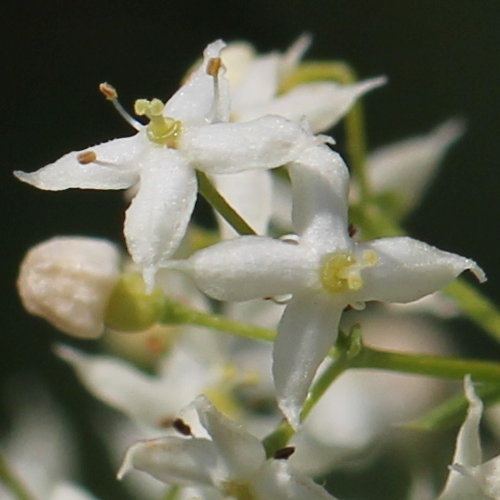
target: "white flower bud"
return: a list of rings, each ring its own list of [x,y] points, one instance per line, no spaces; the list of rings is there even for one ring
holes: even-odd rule
[[[84,338],[97,338],[103,331],[103,316],[112,290],[119,278],[120,253],[112,243],[100,239],[81,237],[56,237],[33,247],[26,255],[21,265],[17,285],[24,307],[31,313],[42,317],[60,330],[73,336]]]

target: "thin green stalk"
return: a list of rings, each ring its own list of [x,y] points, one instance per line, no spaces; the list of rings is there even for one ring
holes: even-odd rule
[[[229,204],[220,194],[213,185],[207,176],[204,172],[197,171],[198,187],[200,193],[215,210],[229,223],[238,234],[243,235],[255,235],[256,233],[250,226]]]
[[[21,481],[11,469],[4,457],[0,455],[0,481],[13,493],[17,500],[34,500],[34,498]]]
[[[265,328],[229,319],[224,316],[192,309],[179,303],[167,300],[165,303],[165,311],[163,317],[159,322],[165,324],[182,323],[186,323],[205,327],[213,330],[220,331],[246,338],[265,341],[273,341],[276,335],[275,330]]]
[[[382,351],[365,346],[359,355],[353,359],[349,366],[353,368],[371,368],[433,376],[451,379],[461,379],[469,373],[475,381],[500,383],[500,363],[475,360],[470,360],[420,354],[412,354]]]

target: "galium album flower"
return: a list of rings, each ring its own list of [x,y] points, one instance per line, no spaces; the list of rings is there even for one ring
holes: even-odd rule
[[[142,269],[144,278],[150,291],[153,287],[156,270],[170,258],[184,235],[196,200],[197,186],[195,168],[210,173],[233,173],[248,169],[266,169],[281,166],[296,157],[308,135],[304,133],[301,127],[277,116],[267,116],[243,123],[225,123],[229,117],[229,105],[226,84],[219,54],[225,43],[217,41],[206,47],[203,63],[165,105],[159,99],[139,99],[135,104],[135,112],[150,120],[146,127],[126,114],[126,118],[139,132],[131,137],[116,139],[82,151],[72,152],[33,173],[17,171],[15,175],[21,180],[44,190],[62,190],[70,188],[93,189],[124,189],[138,185],[138,190],[126,213],[124,231],[128,249],[133,259]],[[102,90],[109,99],[116,103],[116,91],[103,83]]]
[[[264,447],[258,439],[244,430],[242,426],[224,416],[203,396],[199,396],[193,403],[201,423],[210,438],[168,436],[163,438],[141,441],[131,446],[127,452],[118,475],[120,479],[133,468],[141,470],[168,484],[173,484],[214,488],[221,493],[223,499],[252,500],[335,500],[332,496],[309,478],[293,470],[287,460],[279,459],[266,460]]]
[[[453,462],[444,490],[437,500],[498,500],[500,496],[500,454],[487,462],[483,462],[480,439],[479,429],[483,408],[482,402],[475,393],[470,377],[466,377],[464,383],[465,394],[469,402],[469,407],[466,418],[458,434]]]
[[[267,237],[246,236],[220,243],[196,253],[186,261],[171,262],[171,266],[188,272],[202,291],[219,300],[242,301],[260,297],[269,297],[292,294],[279,325],[273,353],[273,374],[280,408],[292,425],[298,426],[301,407],[317,368],[335,341],[342,312],[348,306],[360,309],[366,301],[410,302],[435,291],[450,282],[464,270],[471,269],[482,282],[484,274],[474,261],[436,248],[408,237],[385,238],[359,243],[351,238],[348,231],[347,206],[348,171],[340,156],[325,146],[316,145],[304,150],[300,157],[289,164],[293,195],[293,224],[299,240],[278,240]]]

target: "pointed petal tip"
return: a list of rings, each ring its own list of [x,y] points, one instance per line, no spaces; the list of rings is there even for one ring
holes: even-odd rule
[[[299,428],[300,424],[300,418],[301,406],[294,400],[288,397],[278,401],[278,405],[281,411],[290,425],[295,432]]]
[[[387,76],[381,75],[383,76],[376,77],[361,81],[354,85],[356,85],[358,95],[361,95],[371,90],[387,84],[388,80]]]
[[[480,283],[483,283],[487,281],[487,277],[485,273],[481,267],[474,261],[469,259],[466,260],[468,260],[470,264],[466,269],[471,271]]]
[[[204,51],[204,57],[207,58],[219,57],[221,51],[225,46],[226,48],[226,44],[222,39],[218,39],[213,42],[207,45],[207,46]]]

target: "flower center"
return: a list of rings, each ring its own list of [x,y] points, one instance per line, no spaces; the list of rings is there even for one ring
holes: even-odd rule
[[[163,111],[165,106],[161,100],[155,98],[150,101],[146,99],[139,99],[135,101],[134,108],[135,113],[139,116],[146,116],[150,121],[146,129],[149,140],[158,144],[173,148],[177,148],[177,142],[182,132],[182,122],[163,115]]]
[[[252,487],[248,482],[242,481],[236,481],[228,481],[223,484],[223,493],[237,500],[254,500],[256,497],[254,491]]]
[[[320,269],[320,279],[321,283],[326,290],[331,293],[339,293],[351,291],[359,291],[363,286],[363,280],[361,274],[362,269],[374,266],[378,260],[378,256],[374,250],[365,250],[360,261],[352,254],[344,252],[330,254],[326,256]]]

